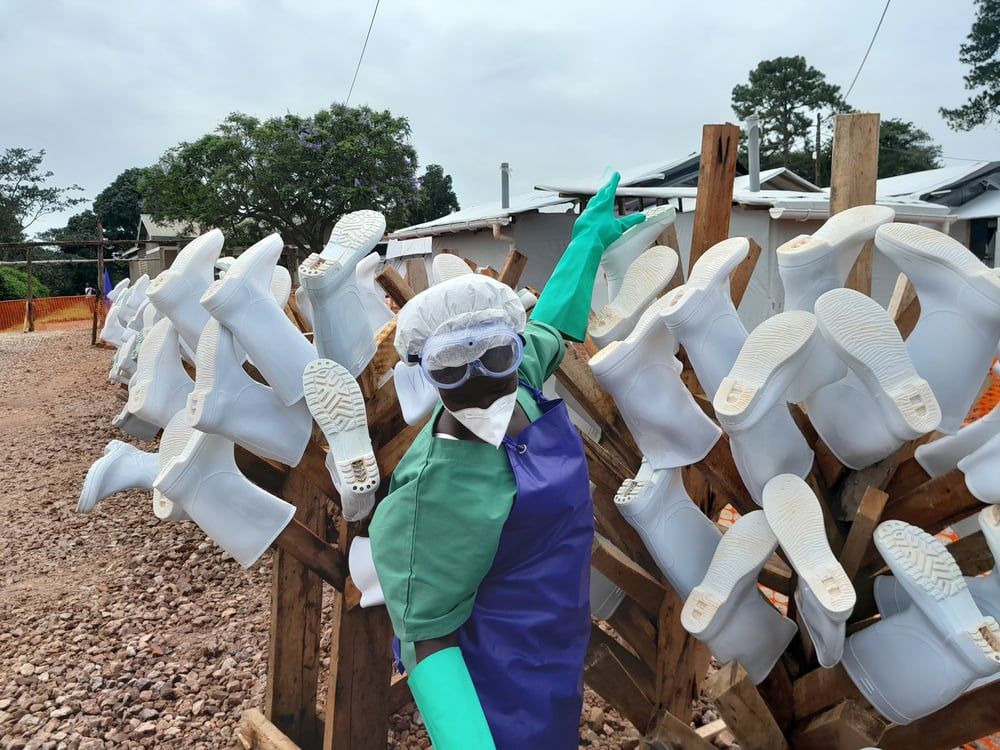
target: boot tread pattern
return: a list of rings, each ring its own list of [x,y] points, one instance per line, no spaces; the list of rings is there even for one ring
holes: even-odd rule
[[[922,256],[937,259],[953,267],[963,274],[971,276],[983,273],[987,268],[975,255],[954,238],[932,229],[912,224],[894,223],[880,227],[876,235],[876,243],[882,248],[887,246],[891,255],[892,250],[909,251]]]
[[[743,237],[735,237],[723,241],[708,249],[695,263],[687,281],[688,286],[705,289],[710,286],[724,282],[735,267],[746,258],[749,251],[749,241]]]
[[[670,281],[676,269],[677,259],[675,251],[666,247],[654,247],[645,251],[631,264],[626,272],[620,289],[614,300],[602,308],[596,315],[590,331],[592,336],[601,336],[620,321],[632,315]]]
[[[313,278],[320,278],[326,274],[331,267],[339,267],[339,262],[321,257],[319,254],[313,253],[300,265],[299,272],[301,276]]]
[[[384,233],[386,225],[384,217],[378,212],[370,210],[361,210],[344,215],[336,223],[331,233],[330,242],[354,250],[369,244],[375,245]]]
[[[205,326],[199,339],[196,354],[196,374],[195,393],[201,395],[212,390],[215,380],[216,359],[221,338],[220,323],[213,318]]]
[[[876,541],[881,552],[893,558],[911,579],[936,600],[940,601],[959,594],[967,589],[963,574],[954,559],[942,543],[922,530],[902,521],[885,521],[876,529]]]
[[[310,411],[323,431],[328,434],[361,427],[367,427],[367,422],[364,401],[356,381],[345,368],[331,360],[318,359],[308,365],[303,375],[304,391]]]

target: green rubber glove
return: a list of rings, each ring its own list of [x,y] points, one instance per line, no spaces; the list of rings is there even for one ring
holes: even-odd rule
[[[614,216],[615,195],[621,176],[615,171],[610,179],[595,195],[574,223],[570,242],[556,266],[532,312],[531,319],[552,325],[571,341],[582,342],[585,338],[589,319],[593,289],[603,251],[628,229],[644,221],[646,215],[639,213],[620,218]]]
[[[495,750],[495,744],[466,664],[459,647],[452,647],[436,652],[418,663],[409,673],[408,683],[429,734],[434,750]]]

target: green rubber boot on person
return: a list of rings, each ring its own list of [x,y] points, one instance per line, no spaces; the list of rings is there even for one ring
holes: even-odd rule
[[[497,750],[466,664],[459,647],[451,647],[434,653],[420,661],[409,673],[409,685],[435,750]]]

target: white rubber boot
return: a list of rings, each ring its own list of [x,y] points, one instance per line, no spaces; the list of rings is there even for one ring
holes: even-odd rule
[[[747,336],[746,330],[738,316],[730,294],[729,275],[746,257],[750,249],[747,238],[735,237],[717,244],[704,253],[695,264],[686,283],[665,295],[667,306],[661,318],[684,349],[706,395],[714,396],[723,378],[729,373]]]
[[[817,323],[824,340],[852,371],[842,380],[819,390],[806,400],[806,410],[819,434],[842,463],[854,469],[863,468],[889,455],[905,442],[935,429],[940,421],[940,411],[929,384],[919,376],[910,360],[898,330],[886,311],[869,297],[854,290],[835,289],[822,295],[816,304]]]
[[[847,368],[823,342],[816,330],[815,316],[803,311],[790,311],[776,315],[766,320],[749,334],[730,372],[722,381],[713,401],[714,409],[722,427],[731,436],[731,447],[737,468],[752,497],[760,504],[764,485],[775,475],[789,473],[805,478],[812,466],[814,455],[790,414],[786,402],[801,400],[819,388],[843,377]]]
[[[114,304],[108,312],[100,334],[100,340],[118,349],[122,344],[122,336],[124,328],[118,317],[122,307]]]
[[[992,438],[979,448],[958,462],[957,467],[964,473],[966,487],[976,498],[985,503],[1000,503],[1000,434]]]
[[[359,261],[373,250],[385,234],[386,222],[382,214],[372,210],[360,210],[343,215],[335,224],[328,242],[320,254],[326,259],[335,261],[344,267],[353,270]]]
[[[856,600],[856,594],[850,579],[830,548],[825,529],[823,515],[818,499],[806,483],[796,475],[785,474],[774,477],[766,484],[763,494],[763,506],[766,519],[800,580],[809,586],[820,612],[836,623],[844,623],[852,613]]]
[[[599,620],[608,620],[615,612],[625,597],[624,591],[605,576],[592,565],[590,573],[589,597],[592,617]]]
[[[624,339],[633,329],[642,314],[674,276],[678,262],[677,253],[669,247],[657,246],[645,251],[628,269],[615,297],[599,311],[588,328],[588,333],[599,346],[605,346],[613,341]]]
[[[106,298],[113,305],[128,287],[130,283],[130,279],[126,277],[120,281],[107,293]]]
[[[233,334],[214,320],[209,320],[199,342],[195,384],[186,404],[188,419],[194,429],[224,436],[254,453],[290,466],[298,464],[308,444],[312,428],[312,419],[303,399],[286,407],[271,388],[253,380],[244,370]]]
[[[825,292],[843,286],[864,244],[873,239],[878,226],[892,221],[895,215],[893,210],[885,206],[867,205],[850,208],[832,216],[812,235],[801,235],[780,246],[776,252],[779,273],[784,287],[784,310],[802,310],[813,313],[816,300]]]
[[[284,404],[290,406],[302,398],[302,373],[309,362],[316,358],[315,348],[290,321],[271,294],[271,282],[275,265],[283,247],[281,236],[276,232],[244,251],[223,278],[212,283],[200,300],[212,316],[232,331],[239,344],[244,348],[269,385],[274,389]]]
[[[645,221],[628,229],[622,236],[607,247],[601,258],[600,265],[604,271],[608,287],[608,298],[613,300],[618,296],[629,268],[657,239],[662,232],[675,221],[676,211],[672,206],[656,206],[644,211]]]
[[[221,230],[213,229],[190,242],[182,249],[169,269],[162,272],[149,286],[148,295],[155,307],[171,320],[181,337],[192,350],[196,350],[200,334],[208,320],[208,314],[198,300],[213,281],[215,264],[223,247],[224,238]]]
[[[77,513],[86,513],[91,511],[97,503],[114,493],[127,489],[152,489],[152,485],[159,469],[157,454],[143,451],[119,440],[111,440],[104,449],[102,457],[93,463],[89,468],[86,475],[76,509]]]
[[[305,287],[299,286],[295,291],[295,301],[299,312],[312,329],[313,324],[313,315],[311,303],[309,301]]]
[[[145,332],[150,330],[154,325],[165,317],[152,304],[148,304],[143,310],[142,329]]]
[[[984,616],[975,603],[958,566],[941,543],[919,529],[900,521],[886,521],[875,532],[876,545],[914,605],[848,637],[842,661],[853,681],[878,711],[897,724],[906,724],[940,709],[958,697],[977,681],[1000,673],[1000,628],[992,617]]]
[[[292,285],[290,272],[282,266],[279,265],[274,268],[270,287],[272,296],[278,306],[283,310],[286,305],[291,293],[291,285]]]
[[[363,306],[373,332],[377,332],[393,318],[394,314],[390,307],[385,302],[386,294],[377,283],[375,279],[381,260],[377,253],[370,253],[357,264],[355,274]]]
[[[705,644],[720,662],[739,661],[756,685],[767,676],[797,631],[795,623],[782,615],[763,599],[757,588],[757,577],[777,547],[777,541],[761,511],[754,511],[739,518],[720,540],[704,578],[686,599],[681,615],[681,623],[686,630]]]
[[[147,294],[147,290],[151,280],[147,274],[142,274],[129,289],[128,295],[123,298],[122,312],[119,318],[123,323],[127,323],[135,314],[143,303],[148,299]]]
[[[371,551],[370,537],[357,536],[351,543],[348,556],[348,566],[350,576],[355,586],[361,593],[360,606],[364,608],[385,605],[384,595],[378,578]]]
[[[255,563],[293,518],[295,507],[250,482],[238,469],[233,455],[234,443],[224,437],[195,431],[182,452],[162,470],[153,486],[175,504],[180,505],[190,518],[217,544],[245,568]]]
[[[963,427],[955,435],[948,435],[920,446],[916,449],[915,457],[924,470],[934,479],[956,468],[961,460],[977,450],[994,437],[1000,434],[1000,403],[988,413],[979,419]]]
[[[957,432],[972,405],[992,362],[1000,334],[1000,270],[988,268],[958,241],[936,230],[911,224],[892,223],[879,228],[876,234],[876,245],[912,282],[920,302],[920,318],[906,342],[906,347],[918,373],[928,381],[940,405],[942,416],[939,431],[950,434]]]
[[[136,350],[142,339],[141,334],[136,334],[124,340],[122,344],[115,353],[109,373],[109,381],[128,385],[137,368],[137,354]]]
[[[643,316],[633,333],[625,341],[612,343],[590,359],[588,363],[596,378],[614,399],[642,454],[654,469],[667,469],[696,463],[710,451],[721,435],[721,430],[704,413],[680,378],[681,364],[673,354],[676,347],[670,332],[661,324],[654,311]]]
[[[178,334],[169,319],[163,319],[153,327],[145,338],[139,354],[136,374],[130,382],[127,407],[130,412],[147,422],[164,427],[175,414],[183,409],[188,396],[194,388],[194,382],[184,369],[180,356]]]
[[[375,333],[363,307],[362,297],[353,268],[345,269],[335,261],[325,259],[321,254],[311,254],[299,268],[299,277],[308,294],[311,306],[315,345],[320,357],[339,362],[355,377],[360,374],[376,352]]]
[[[393,373],[394,384],[404,420],[410,425],[420,424],[432,411],[439,399],[438,391],[427,380],[423,375],[419,367],[410,365],[400,361],[394,366]]]
[[[159,442],[158,461],[158,474],[164,470],[173,460],[179,456],[194,435],[194,430],[189,423],[184,411],[180,411],[173,416],[164,429]],[[158,490],[154,488],[152,495],[152,508],[155,516],[160,520],[174,522],[190,520],[180,504],[176,504],[167,498]]]
[[[432,258],[432,283],[436,284],[461,276],[472,274],[473,270],[460,257],[447,253],[440,253]]]
[[[143,331],[146,310],[151,305],[147,297],[143,301],[129,320],[126,327],[138,332]]]
[[[368,430],[364,400],[357,382],[345,368],[332,360],[317,359],[308,365],[303,375],[303,384],[306,402],[313,417],[325,434],[330,449],[326,461],[326,465],[341,495],[343,517],[349,521],[359,520],[369,513],[374,503],[374,493],[381,481]]]
[[[223,277],[237,258],[233,256],[220,256],[215,262],[214,266],[218,273],[218,278]]]
[[[615,504],[621,514],[638,533],[663,574],[681,598],[686,599],[691,592],[704,578],[722,534],[716,526],[691,500],[684,487],[680,469],[652,470],[647,469],[634,479],[624,481],[615,498]]]
[[[818,598],[804,581],[800,580],[794,595],[797,606],[803,622],[812,642],[818,663],[825,668],[832,668],[842,659],[846,634],[846,621],[836,620],[830,617]]]
[[[147,422],[129,412],[126,403],[112,421],[113,426],[138,439],[145,441],[150,441],[154,439],[161,429],[159,425]]]

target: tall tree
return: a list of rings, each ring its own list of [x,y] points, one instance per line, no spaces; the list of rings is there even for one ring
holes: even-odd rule
[[[404,225],[413,199],[417,158],[410,141],[409,121],[385,111],[336,104],[309,117],[288,114],[262,121],[241,113],[230,114],[212,133],[169,150],[139,182],[145,205],[158,219],[192,220],[257,240],[264,231],[280,231],[285,239],[319,253],[333,224],[342,213],[366,208],[383,211],[391,228]]]
[[[58,187],[48,184],[54,173],[50,171],[43,171],[41,166],[46,151],[40,150],[36,153],[24,148],[8,148],[0,153],[0,218],[8,223],[7,234],[16,235],[12,241],[20,241],[26,230],[43,216],[60,212],[86,201],[81,197],[74,197],[72,193],[83,190],[77,185]]]
[[[910,122],[897,118],[881,120],[880,126],[878,176],[882,178],[940,167],[941,147],[934,143],[930,135]]]
[[[1000,110],[1000,34],[1000,0],[976,0],[979,9],[966,43],[960,47],[959,60],[972,69],[964,77],[966,90],[973,92],[965,104],[953,109],[943,107],[938,110],[952,129],[966,131],[995,121]]]
[[[803,56],[791,56],[762,61],[749,74],[748,84],[737,84],[732,90],[731,101],[734,112],[742,119],[756,113],[761,117],[761,167],[790,166],[790,155],[797,149],[810,151],[813,143],[814,113],[818,111],[826,113],[847,109],[840,93],[840,87],[827,82],[823,73],[809,65]]]
[[[418,224],[438,218],[459,210],[460,206],[452,186],[452,177],[444,173],[443,166],[435,164],[431,164],[426,167],[424,174],[418,180],[418,191],[413,203],[409,218],[409,224]]]
[[[101,220],[105,234],[108,239],[135,239],[142,205],[142,197],[139,187],[140,180],[147,172],[148,168],[130,168],[119,174],[111,184],[97,195],[94,201],[94,212]]]

